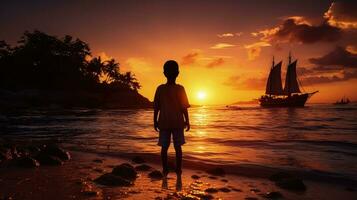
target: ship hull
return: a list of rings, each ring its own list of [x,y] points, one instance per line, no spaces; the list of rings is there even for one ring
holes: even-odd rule
[[[309,94],[307,93],[303,93],[305,94],[295,94],[291,96],[282,97],[268,96],[262,96],[259,100],[261,106],[264,107],[304,107],[305,104],[309,97]]]

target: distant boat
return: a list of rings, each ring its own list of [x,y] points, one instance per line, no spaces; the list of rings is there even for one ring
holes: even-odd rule
[[[338,101],[337,101],[333,104],[338,105],[343,105],[351,103],[350,102],[350,100],[348,98],[344,97],[342,98]]]
[[[284,90],[282,86],[281,71],[282,61],[275,65],[273,56],[273,62],[270,71],[266,86],[266,94],[262,96],[259,100],[261,106],[266,107],[303,107],[308,99],[314,94],[318,92],[317,91],[310,93],[305,93],[301,92],[297,76],[296,70],[297,64],[297,60],[291,63],[291,55],[289,52],[289,63],[288,63]]]

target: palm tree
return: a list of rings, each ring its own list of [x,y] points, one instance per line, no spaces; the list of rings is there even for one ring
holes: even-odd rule
[[[105,82],[110,83],[114,81],[120,81],[120,74],[119,65],[121,65],[114,60],[116,59],[111,59],[107,61],[106,60],[103,70],[104,74],[106,77]]]

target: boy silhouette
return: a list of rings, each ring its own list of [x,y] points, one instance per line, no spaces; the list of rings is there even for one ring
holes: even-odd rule
[[[187,108],[190,107],[184,87],[176,83],[176,79],[179,73],[179,67],[176,61],[170,60],[163,65],[164,74],[167,79],[167,84],[162,84],[157,88],[154,99],[154,127],[157,132],[159,129],[159,138],[158,145],[161,146],[161,156],[163,172],[164,177],[166,177],[168,173],[167,152],[170,144],[171,136],[172,135],[176,156],[176,167],[175,171],[179,179],[182,172],[181,168],[182,160],[182,150],[181,146],[185,144],[184,129],[186,126],[186,131],[190,130],[189,118]]]

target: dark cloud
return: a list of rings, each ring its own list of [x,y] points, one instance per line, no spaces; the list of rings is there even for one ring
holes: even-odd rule
[[[225,63],[223,62],[225,62],[223,58],[216,58],[210,62],[206,65],[206,67],[211,68],[213,68],[221,65]]]
[[[185,65],[189,65],[195,63],[199,55],[199,53],[197,52],[193,52],[188,54],[184,56],[183,56],[180,64]]]
[[[320,66],[337,66],[349,68],[357,68],[357,54],[354,54],[348,51],[345,48],[338,46],[333,50],[325,55],[318,58],[310,58],[309,61],[314,64]]]
[[[332,26],[326,22],[316,26],[310,24],[301,17],[294,17],[285,19],[281,25],[275,28],[262,31],[258,32],[263,35],[262,40],[275,43],[288,42],[296,42],[300,43],[309,44],[319,42],[334,42],[339,40],[342,36],[342,32],[340,28]]]
[[[336,82],[346,81],[352,79],[356,79],[357,77],[357,72],[356,70],[351,72],[344,71],[342,74],[338,75],[330,75],[332,76],[325,75],[321,75],[311,76],[305,77],[301,79],[301,82],[303,82],[303,85],[306,86],[320,84],[324,84]]]

